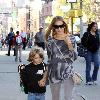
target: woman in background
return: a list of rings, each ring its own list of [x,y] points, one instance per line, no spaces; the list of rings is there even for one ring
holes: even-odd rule
[[[88,26],[87,31],[88,32],[85,32],[81,40],[83,46],[86,47],[87,51],[86,60],[86,84],[88,85],[97,84],[97,78],[99,67],[99,46],[100,44],[99,39],[99,35],[97,29],[97,23],[95,22],[93,22]],[[94,69],[91,77],[91,74],[90,76],[91,68],[91,63],[94,62]]]

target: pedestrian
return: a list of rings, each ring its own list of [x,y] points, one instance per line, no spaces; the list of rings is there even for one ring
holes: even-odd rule
[[[34,46],[36,47],[32,48],[29,54],[29,56],[28,61],[31,63],[25,66],[25,71],[24,80],[23,82],[25,87],[27,87],[28,93],[28,100],[45,100],[46,85],[44,84],[46,84],[47,72],[46,65],[43,61],[44,58],[43,49],[39,47]]]
[[[39,28],[39,32],[36,33],[35,38],[35,45],[36,45],[43,48],[45,51],[45,40],[43,31],[43,27],[42,26]]]
[[[7,37],[8,43],[8,54],[5,55],[10,56],[11,47],[12,49],[13,47],[14,53],[13,57],[14,55],[15,57],[15,51],[14,44],[14,40],[15,34],[14,36],[13,28],[11,26],[10,31]]]
[[[87,32],[84,33],[82,38],[81,41],[83,46],[87,49],[86,62],[86,84],[90,85],[98,83],[97,82],[97,78],[99,67],[99,44],[100,46],[99,41],[99,36],[97,28],[97,23],[96,22],[92,22],[91,25],[90,23],[87,29]],[[93,72],[91,76],[91,64],[93,61],[94,67]]]
[[[18,59],[19,58],[19,62],[22,62],[22,38],[19,33],[19,31],[16,32],[15,41],[15,54],[16,52],[15,56],[15,60],[17,63]],[[19,56],[20,57],[18,57],[18,56]]]
[[[0,48],[2,51],[2,42],[0,38]]]
[[[25,50],[27,42],[27,35],[25,31],[24,33],[22,29],[20,34],[22,38],[23,48],[23,50]]]
[[[28,41],[28,48],[32,48],[32,38],[30,37]]]
[[[74,83],[72,79],[72,75],[73,65],[72,67],[73,60],[77,59],[76,58],[72,43],[70,37],[69,30],[68,32],[68,27],[64,20],[61,16],[57,16],[55,17],[54,17],[49,26],[46,33],[46,44],[47,48],[48,62],[48,76],[50,81],[49,85],[50,84],[51,91],[52,95],[52,100],[60,100],[60,94],[62,88],[63,90],[64,95],[64,99],[62,100],[72,100],[72,93],[74,85]],[[63,88],[62,87],[63,85]]]

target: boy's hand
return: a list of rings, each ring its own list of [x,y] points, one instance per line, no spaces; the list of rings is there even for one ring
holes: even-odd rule
[[[44,79],[40,79],[42,80],[38,81],[38,83],[40,87],[44,87],[46,82],[46,80]]]

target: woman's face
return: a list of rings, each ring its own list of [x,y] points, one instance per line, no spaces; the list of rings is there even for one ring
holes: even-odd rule
[[[36,65],[41,63],[43,59],[41,58],[39,54],[36,54],[33,59],[34,64],[36,64]]]
[[[91,30],[95,32],[96,32],[97,28],[97,24],[94,24]]]
[[[64,28],[65,26],[63,22],[61,21],[56,21],[54,25],[53,26],[55,30],[56,33],[59,34],[64,34]]]

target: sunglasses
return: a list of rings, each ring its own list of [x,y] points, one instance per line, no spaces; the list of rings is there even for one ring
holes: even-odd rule
[[[61,25],[53,25],[53,26],[55,29],[64,28],[65,25],[63,24]]]

